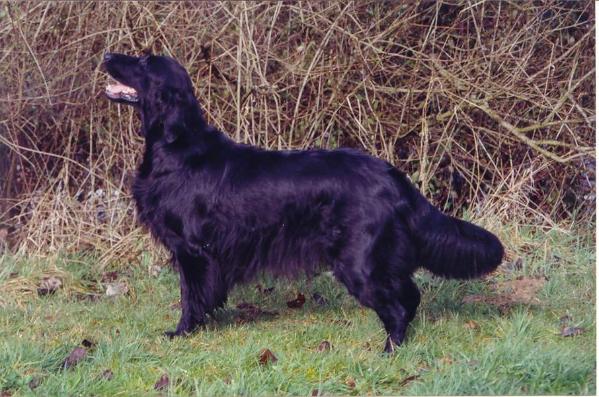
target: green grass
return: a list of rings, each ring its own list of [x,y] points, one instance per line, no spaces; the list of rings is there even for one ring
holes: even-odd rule
[[[148,260],[139,265],[121,268],[120,277],[128,280],[133,292],[126,296],[89,301],[77,299],[77,292],[97,288],[98,273],[91,258],[23,259],[6,256],[0,259],[0,358],[0,391],[16,395],[125,395],[155,393],[154,384],[166,372],[171,380],[166,395],[224,395],[291,394],[310,395],[315,388],[324,394],[426,394],[595,394],[595,250],[593,234],[584,237],[550,233],[517,236],[530,248],[519,270],[505,270],[485,280],[465,282],[437,279],[422,271],[416,277],[424,298],[405,344],[391,357],[380,354],[386,337],[374,312],[360,307],[327,273],[316,277],[311,285],[305,280],[274,280],[266,276],[256,282],[275,287],[273,293],[265,296],[256,290],[255,283],[234,289],[227,308],[207,328],[185,339],[166,340],[161,333],[175,326],[180,312],[171,306],[178,301],[178,277],[167,270],[152,278],[147,272]],[[548,280],[537,295],[541,303],[514,305],[503,311],[485,303],[465,304],[461,300],[467,294],[491,294],[491,283],[520,276],[543,276]],[[41,297],[26,291],[48,272],[58,272],[64,280],[64,287],[53,295]],[[238,325],[235,306],[243,300],[280,315]],[[63,361],[84,338],[97,343],[85,360],[69,370],[60,368]],[[288,309],[286,303],[299,291],[307,296],[316,291],[329,301],[324,307],[309,299],[302,309]],[[570,325],[586,329],[582,336],[560,337],[560,317],[570,315]],[[279,360],[263,367],[258,357],[261,348],[269,348]],[[317,352],[317,346],[326,339],[334,346],[330,352]],[[110,368],[113,379],[102,379],[102,372]],[[33,378],[40,383],[33,391],[28,385]],[[465,328],[467,321],[475,321],[479,328]]]

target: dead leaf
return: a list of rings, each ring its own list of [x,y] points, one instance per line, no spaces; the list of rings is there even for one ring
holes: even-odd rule
[[[324,297],[317,293],[313,293],[315,294],[312,294],[312,298],[318,305],[323,306],[327,305],[328,302],[327,301]]]
[[[299,293],[298,292],[296,299],[295,299],[291,301],[287,301],[287,306],[290,308],[297,309],[302,308],[305,302],[305,297],[303,294]]]
[[[67,369],[70,368],[74,367],[76,365],[85,358],[87,354],[87,350],[85,348],[81,347],[76,347],[69,355],[65,360],[62,367]]]
[[[122,282],[107,284],[106,287],[106,295],[110,297],[112,297],[126,294],[129,292],[129,288],[126,282],[122,281]]]
[[[320,394],[320,393],[319,389],[313,389],[311,393],[311,396],[316,397],[314,396],[319,396]]]
[[[465,328],[469,329],[473,329],[473,330],[481,328],[479,326],[479,324],[472,320],[468,320],[464,325]]]
[[[266,365],[270,363],[274,363],[278,361],[277,357],[268,349],[262,349],[259,354],[259,363],[262,365]]]
[[[32,390],[36,389],[41,383],[41,378],[37,377],[33,377],[28,383],[28,387]]]
[[[351,377],[347,377],[345,381],[345,383],[350,389],[354,389],[356,387],[356,383],[354,379]]]
[[[118,277],[118,273],[115,271],[111,271],[109,272],[105,272],[102,274],[101,281],[103,283],[108,283],[116,281]]]
[[[402,387],[415,380],[419,378],[421,376],[417,375],[411,375],[400,381],[399,386],[400,387]]]
[[[257,291],[264,295],[269,295],[274,291],[274,287],[272,287],[264,288],[261,284],[257,284],[256,287]]]
[[[564,327],[561,332],[561,336],[566,337],[578,336],[584,333],[584,328],[578,327]]]
[[[571,316],[567,314],[559,318],[560,324],[566,324],[573,320]]]
[[[102,372],[101,378],[108,381],[113,379],[113,372],[109,369],[107,369]]]
[[[97,294],[89,293],[78,293],[73,296],[79,301],[83,301],[96,302],[100,299],[101,296]]]
[[[317,351],[320,352],[327,352],[331,350],[331,344],[329,341],[325,340],[321,342],[317,348]]]
[[[163,390],[167,388],[169,384],[169,378],[167,374],[163,374],[155,384],[154,387],[155,390]]]
[[[11,397],[12,395],[12,393],[10,391],[6,390],[1,390],[0,393],[0,397]]]
[[[237,307],[240,311],[237,315],[235,319],[237,323],[243,323],[255,321],[258,317],[263,316],[277,316],[278,312],[274,311],[270,311],[264,310],[256,306],[246,302],[242,302],[237,305]]]
[[[41,296],[55,293],[62,286],[62,282],[59,278],[52,276],[48,277],[44,277],[41,281],[39,286],[37,290],[38,295]]]

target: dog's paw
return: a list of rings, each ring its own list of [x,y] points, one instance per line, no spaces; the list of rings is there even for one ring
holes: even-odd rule
[[[171,339],[175,338],[174,337],[178,336],[176,331],[167,331],[163,334],[166,338]]]
[[[168,339],[172,339],[176,337],[183,337],[189,335],[189,332],[176,330],[174,331],[168,331],[164,332],[164,336],[168,338]]]

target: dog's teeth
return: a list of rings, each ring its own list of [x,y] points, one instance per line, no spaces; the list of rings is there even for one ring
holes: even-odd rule
[[[116,84],[110,84],[106,86],[106,94],[110,97],[116,99],[122,99],[133,102],[137,101],[138,99],[136,90],[128,86],[118,83]]]

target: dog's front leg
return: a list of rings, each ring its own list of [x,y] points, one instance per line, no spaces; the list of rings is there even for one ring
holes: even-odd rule
[[[181,304],[181,317],[179,322],[175,331],[168,331],[164,334],[169,337],[182,336],[192,333],[197,327],[203,325],[205,321],[206,309],[206,296],[210,287],[207,282],[208,268],[209,263],[206,257],[198,256],[192,256],[185,252],[180,252],[175,255],[175,259],[180,278]]]

